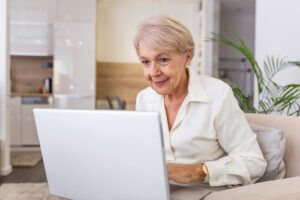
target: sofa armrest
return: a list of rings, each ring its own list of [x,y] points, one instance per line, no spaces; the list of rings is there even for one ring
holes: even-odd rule
[[[252,199],[259,200],[291,200],[300,199],[300,176],[296,177],[278,180],[263,182],[235,188],[213,193],[205,198],[205,200],[224,200],[228,199],[233,200],[254,200]]]

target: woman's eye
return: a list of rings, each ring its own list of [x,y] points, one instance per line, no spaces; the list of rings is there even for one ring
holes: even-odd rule
[[[165,58],[160,58],[159,60],[160,64],[165,64],[171,59],[167,58],[163,57]]]
[[[143,60],[141,61],[143,65],[147,65],[151,62],[148,60]]]

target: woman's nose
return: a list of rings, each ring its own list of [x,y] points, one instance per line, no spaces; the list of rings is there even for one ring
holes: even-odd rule
[[[152,76],[156,76],[160,74],[160,69],[157,63],[155,62],[153,62],[151,67],[150,70],[150,75]]]

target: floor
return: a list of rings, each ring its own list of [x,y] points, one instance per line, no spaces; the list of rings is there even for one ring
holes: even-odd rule
[[[47,182],[43,161],[41,160],[36,166],[32,167],[15,167],[13,168],[13,172],[10,174],[9,175],[0,177],[0,184],[7,183],[15,183],[42,182]]]

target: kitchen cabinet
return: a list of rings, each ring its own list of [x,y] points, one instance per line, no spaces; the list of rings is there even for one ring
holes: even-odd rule
[[[10,25],[10,29],[11,33],[10,38],[10,55],[17,55],[40,56],[48,56],[53,54],[53,25],[49,24],[30,23],[28,22],[25,23],[13,22]]]
[[[43,56],[48,56],[53,54],[53,22],[55,18],[55,7],[56,5],[54,0],[11,0],[10,7],[10,54],[13,55]]]
[[[95,0],[58,0],[57,3],[56,17],[55,21],[62,22],[72,22],[91,23],[96,23],[96,19],[97,1]]]
[[[89,96],[94,95],[95,91],[94,84],[95,80],[95,25],[88,23],[55,23],[55,35],[54,64],[54,73],[56,76],[54,80],[54,93],[62,95],[74,95]]]
[[[12,97],[10,98],[11,106],[10,121],[11,141],[11,145],[14,146],[39,145],[39,142],[35,123],[34,119],[33,110],[35,108],[51,108],[54,106],[51,104],[26,104],[22,103],[22,98],[24,98],[25,97],[15,96],[17,97]],[[51,98],[53,97],[48,97]]]
[[[27,1],[21,0],[10,0],[10,20],[13,22],[30,22],[49,23],[53,23],[53,21],[55,17],[55,13],[56,1],[54,0],[25,0]]]
[[[50,108],[53,106],[47,105],[28,105],[24,104],[26,105],[22,105],[22,117],[21,121],[22,133],[22,145],[39,145],[39,142],[36,127],[34,119],[33,110],[35,108]]]
[[[10,100],[10,139],[11,145],[20,145],[22,144],[21,127],[21,97],[11,97]]]
[[[57,3],[57,15],[54,24],[54,71],[53,84],[54,108],[73,109],[95,109],[95,79],[96,59],[95,55],[96,35],[96,18],[97,0],[59,0]]]

